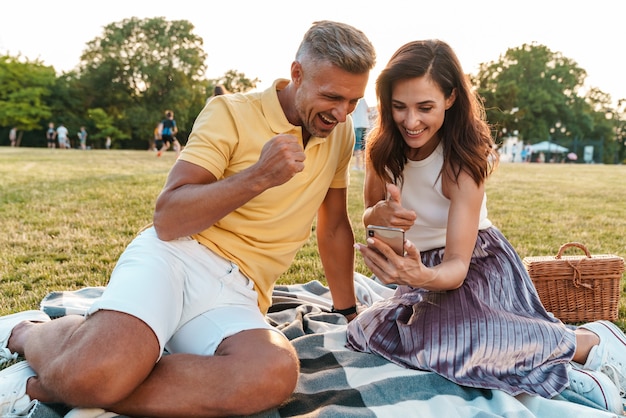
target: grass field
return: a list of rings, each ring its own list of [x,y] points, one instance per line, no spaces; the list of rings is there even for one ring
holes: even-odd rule
[[[37,307],[44,295],[53,290],[73,289],[106,284],[117,258],[139,229],[150,221],[155,200],[175,159],[172,151],[159,158],[149,151],[94,150],[90,151],[2,147],[0,153],[0,315]],[[514,245],[521,257],[556,254],[561,244],[572,241],[583,242],[593,254],[626,255],[625,166],[566,164],[501,164],[487,184],[489,216]],[[281,283],[298,283],[316,279],[324,281],[321,265],[317,256],[315,239],[314,234],[299,253],[293,265],[281,278]],[[364,231],[361,221],[363,172],[355,171],[352,175],[349,208],[357,239],[363,241]],[[622,297],[618,324],[626,330],[626,298]],[[356,271],[370,274],[358,255]]]

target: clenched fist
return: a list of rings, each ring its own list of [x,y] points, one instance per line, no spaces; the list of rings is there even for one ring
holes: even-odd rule
[[[255,169],[263,178],[269,182],[268,188],[280,185],[290,180],[291,178],[304,169],[304,165],[305,155],[304,150],[297,137],[289,134],[279,134],[267,142],[263,147],[258,161],[255,165]]]

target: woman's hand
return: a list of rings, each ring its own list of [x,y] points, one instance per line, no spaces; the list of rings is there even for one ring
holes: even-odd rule
[[[391,183],[386,186],[387,192],[387,199],[376,202],[373,206],[369,207],[364,215],[364,224],[368,224],[400,228],[406,231],[412,227],[416,219],[416,214],[414,211],[405,209],[402,205],[401,200],[401,193],[399,188]]]
[[[434,272],[422,263],[419,252],[412,242],[406,240],[404,245],[405,253],[404,257],[395,253],[392,248],[379,239],[373,238],[367,238],[368,245],[356,244],[355,246],[361,253],[364,258],[365,263],[374,275],[384,284],[394,284],[405,285],[416,287],[427,288],[429,283],[435,278]]]

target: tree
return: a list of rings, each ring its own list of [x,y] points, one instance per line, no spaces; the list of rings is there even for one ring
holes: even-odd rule
[[[80,126],[86,125],[88,132],[93,132],[93,126],[88,120],[86,106],[84,100],[86,93],[83,87],[77,83],[78,75],[75,70],[59,75],[52,89],[52,95],[48,100],[52,113],[51,121],[57,125],[63,123],[70,132],[70,137],[74,137]]]
[[[107,115],[104,109],[96,108],[90,110],[89,115],[90,118],[93,122],[96,129],[96,133],[92,135],[93,139],[100,140],[101,145],[106,137],[110,137],[113,143],[119,140],[129,139],[127,135],[115,127],[114,120],[111,116]]]
[[[107,25],[102,35],[89,42],[81,57],[79,68],[79,77],[76,81],[84,95],[85,110],[99,108],[116,120],[116,126],[130,137],[143,138],[153,130],[155,124],[162,117],[164,109],[174,109],[181,132],[190,129],[196,115],[205,103],[205,93],[202,82],[205,71],[206,54],[203,49],[203,40],[193,33],[194,26],[186,20],[167,21],[163,18],[138,19],[132,18]]]
[[[620,126],[624,123],[620,121],[621,117],[619,109],[620,105],[618,101],[618,109],[613,108],[611,96],[595,88],[591,88],[585,97],[592,111],[591,113],[592,123],[590,131],[586,133],[586,138],[594,138],[599,145],[600,151],[594,160],[606,163],[617,163],[622,161],[620,157],[620,152],[623,146],[623,141],[620,145],[621,131]]]
[[[565,128],[564,134],[585,131],[584,126],[591,123],[584,100],[579,96],[579,92],[584,83],[586,72],[570,59],[557,52],[553,52],[545,46],[532,43],[509,49],[498,61],[481,64],[478,74],[474,78],[474,82],[485,102],[488,120],[500,131],[503,127],[509,132],[518,131],[520,136],[524,141],[532,143],[550,139],[556,125]]]
[[[617,146],[618,159],[618,163],[626,163],[626,99],[619,99],[613,118],[615,125],[615,134]]]
[[[39,61],[30,62],[19,57],[0,56],[0,126],[15,126],[18,130],[18,146],[21,141],[23,131],[41,129],[41,120],[50,118],[51,111],[45,100],[51,93],[51,89],[54,85],[56,76],[53,68],[44,65]]]
[[[161,119],[166,109],[174,109],[179,130],[178,139],[184,144],[197,114],[202,110],[208,96],[212,95],[214,85],[223,83],[231,92],[243,92],[256,87],[257,79],[249,79],[242,73],[230,70],[218,80],[205,79],[206,59],[202,39],[193,33],[194,26],[186,20],[168,22],[163,18],[142,19],[132,18],[107,25],[100,36],[87,43],[76,69],[57,76],[53,68],[11,57],[0,57],[0,126],[17,126],[21,129],[36,129],[40,139],[44,142],[43,130],[49,121],[66,125],[71,132],[85,125],[92,139],[111,137],[122,148],[143,148],[152,137],[154,128]]]
[[[251,80],[246,77],[244,73],[240,73],[233,69],[231,69],[225,73],[222,77],[218,79],[212,80],[210,87],[211,94],[215,85],[221,85],[225,87],[229,92],[234,93],[241,92],[245,92],[255,88],[260,80],[257,78]]]

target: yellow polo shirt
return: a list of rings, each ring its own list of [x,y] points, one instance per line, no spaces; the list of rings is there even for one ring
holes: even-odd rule
[[[275,281],[291,264],[297,252],[310,236],[312,223],[329,188],[344,188],[348,187],[350,161],[354,144],[354,134],[351,118],[345,123],[338,124],[327,138],[311,137],[305,150],[306,155],[305,168],[285,184],[267,190],[226,216],[209,228],[194,236],[195,239],[223,257],[236,263],[244,274],[254,282],[259,296],[259,305],[262,312],[266,312],[271,303],[271,295]],[[197,118],[186,146],[180,156],[181,159],[205,168],[219,180],[234,175],[255,163],[258,159],[262,148],[268,140],[280,133],[289,133],[303,140],[301,127],[291,125],[284,114],[278,100],[277,91],[287,86],[288,80],[275,81],[273,86],[262,92],[216,96],[206,106]]]

